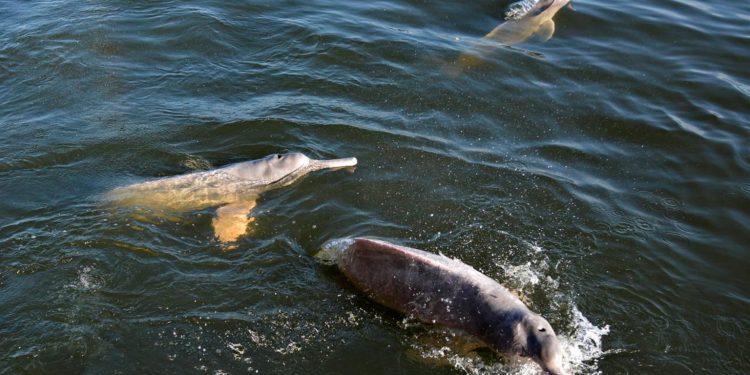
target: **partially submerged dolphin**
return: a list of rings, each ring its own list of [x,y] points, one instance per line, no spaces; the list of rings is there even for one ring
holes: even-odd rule
[[[186,212],[217,206],[216,217],[212,222],[216,237],[223,242],[233,242],[245,233],[248,224],[255,219],[247,216],[252,209],[259,194],[269,190],[289,185],[310,172],[323,169],[351,167],[357,165],[357,159],[352,157],[348,158],[328,160],[314,160],[300,153],[269,155],[261,159],[237,163],[222,168],[157,179],[114,189],[106,194],[106,200],[125,206],[135,206],[171,212]]]
[[[485,55],[495,49],[498,44],[509,46],[521,43],[534,36],[543,41],[547,41],[553,36],[555,29],[553,18],[560,9],[569,4],[571,0],[522,0],[510,5],[505,14],[505,22],[499,25],[486,35],[468,51],[460,55],[454,66],[449,68],[449,72],[455,75],[469,67],[481,64]]]
[[[550,324],[541,316],[529,310],[519,298],[497,282],[460,261],[423,251],[367,238],[332,240],[323,245],[323,249],[316,255],[322,262],[335,264],[355,287],[377,302],[402,313],[412,315],[422,321],[460,329],[478,338],[494,350],[503,355],[529,357],[551,375],[564,375],[560,344]]]

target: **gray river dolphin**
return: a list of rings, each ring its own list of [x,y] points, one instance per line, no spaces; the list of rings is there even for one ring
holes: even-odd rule
[[[353,285],[377,302],[402,313],[412,315],[422,321],[460,329],[478,338],[498,353],[512,357],[520,356],[532,359],[551,375],[563,375],[561,348],[554,330],[544,318],[528,309],[521,300],[499,283],[462,262],[439,255],[382,241],[364,238],[332,240],[326,243],[316,257],[324,263],[335,264]]]
[[[328,160],[314,160],[300,153],[269,155],[261,159],[237,163],[213,170],[197,172],[139,183],[114,189],[106,194],[105,199],[118,205],[142,207],[170,212],[184,212],[198,210],[210,207],[217,207],[216,216],[212,222],[216,237],[223,242],[233,242],[246,232],[247,225],[255,219],[248,216],[255,205],[255,200],[263,192],[289,185],[308,173],[318,170],[351,167],[357,165],[357,159],[352,157],[348,158]]]
[[[510,5],[508,10],[505,14],[505,22],[497,26],[480,40],[468,51],[461,54],[453,66],[447,67],[448,74],[456,76],[466,69],[484,63],[484,56],[493,51],[500,45],[508,47],[525,41],[532,37],[536,37],[542,41],[547,41],[552,37],[555,31],[555,25],[553,18],[560,9],[569,4],[571,0],[522,0]],[[536,57],[533,53],[527,52],[531,55]]]

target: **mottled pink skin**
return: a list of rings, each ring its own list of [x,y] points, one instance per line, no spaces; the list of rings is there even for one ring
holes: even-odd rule
[[[461,329],[483,341],[499,353],[531,357],[547,371],[553,374],[562,374],[559,343],[552,328],[544,318],[532,312],[513,294],[500,284],[460,261],[423,251],[365,238],[357,238],[338,256],[337,264],[346,277],[360,290],[379,303],[405,314],[412,315],[425,322]]]

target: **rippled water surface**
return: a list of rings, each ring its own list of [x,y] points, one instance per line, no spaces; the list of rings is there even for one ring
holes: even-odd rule
[[[750,228],[750,2],[741,1],[650,0],[627,2],[579,0],[556,15],[556,34],[545,44],[534,38],[510,48],[494,45],[476,65],[458,72],[449,68],[501,21],[508,1],[161,1],[3,1],[0,7],[0,373],[165,373],[364,374],[540,374],[535,365],[507,362],[489,352],[462,353],[452,333],[412,321],[373,303],[354,290],[336,270],[317,263],[312,255],[329,239],[363,234],[459,258],[518,292],[532,309],[547,317],[562,339],[567,369],[579,374],[740,374],[750,372],[750,285],[748,281]],[[316,172],[293,185],[261,195],[248,233],[231,252],[214,238],[211,227],[215,207],[176,214],[139,215],[101,203],[103,194],[117,186],[293,151],[320,158],[357,156],[357,170]]]

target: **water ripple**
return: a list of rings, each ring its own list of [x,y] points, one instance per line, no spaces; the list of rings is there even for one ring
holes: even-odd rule
[[[515,49],[497,48],[479,66],[453,78],[442,70],[503,20],[505,2],[395,1],[335,3],[328,0],[227,3],[209,1],[135,3],[90,1],[81,3],[5,1],[0,8],[0,270],[0,346],[12,349],[0,365],[0,372],[85,372],[142,372],[135,362],[173,372],[360,372],[363,352],[372,373],[535,372],[536,366],[509,367],[490,355],[479,361],[431,345],[422,352],[452,357],[452,367],[402,360],[416,344],[399,317],[351,291],[338,274],[321,268],[310,256],[324,240],[351,235],[377,236],[457,257],[524,292],[530,304],[562,327],[571,370],[582,373],[682,373],[699,367],[716,374],[746,370],[737,354],[749,351],[737,334],[747,323],[746,250],[750,200],[749,120],[750,80],[745,66],[750,8],[746,2],[655,1],[611,3],[582,0],[555,15],[556,33],[546,44],[531,40]],[[117,185],[296,150],[317,157],[357,156],[361,163],[353,174],[315,174],[286,189],[270,192],[259,199],[253,230],[229,253],[214,240],[211,229],[214,208],[177,215],[116,209],[102,204],[100,195]]]

